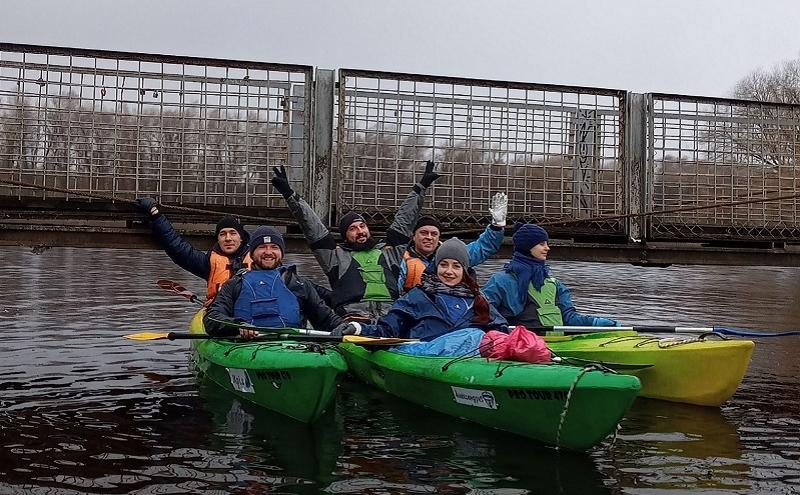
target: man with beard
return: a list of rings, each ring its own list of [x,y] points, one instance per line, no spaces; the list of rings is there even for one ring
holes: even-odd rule
[[[404,294],[420,283],[423,272],[431,264],[438,249],[442,242],[440,241],[441,225],[433,216],[422,216],[414,227],[413,236],[406,249],[400,268],[399,285]],[[469,266],[474,267],[484,262],[498,251],[502,244],[505,230],[508,200],[505,193],[500,192],[495,194],[490,202],[489,211],[492,218],[492,222],[477,239],[466,246],[469,254]]]
[[[400,265],[403,255],[424,202],[424,191],[441,176],[434,172],[434,162],[428,161],[423,175],[400,207],[387,231],[385,241],[379,242],[373,238],[363,216],[355,212],[349,212],[342,217],[339,224],[340,233],[345,242],[338,246],[333,235],[322,222],[311,207],[293,191],[288,181],[284,167],[274,168],[273,186],[282,194],[305,236],[318,262],[327,276],[332,290],[331,305],[337,314],[356,321],[374,321],[388,310],[392,302],[399,297],[398,281]]]
[[[338,316],[323,302],[310,282],[297,274],[295,265],[282,265],[285,243],[281,234],[270,226],[261,226],[254,232],[248,247],[252,261],[251,270],[241,270],[222,286],[217,296],[209,307],[204,319],[205,330],[209,335],[223,337],[239,337],[252,340],[259,332],[247,326],[278,328],[305,328],[307,321],[317,330],[357,333],[361,330],[359,324],[346,322]]]
[[[214,299],[221,285],[241,269],[250,267],[250,259],[247,247],[250,236],[237,218],[228,216],[223,218],[217,223],[215,231],[217,242],[211,249],[206,252],[196,249],[175,230],[164,214],[159,211],[157,202],[153,198],[145,197],[136,200],[137,206],[147,218],[153,234],[169,257],[180,267],[207,281],[206,306]]]

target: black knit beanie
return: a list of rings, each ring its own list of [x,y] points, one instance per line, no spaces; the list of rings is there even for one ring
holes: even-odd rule
[[[442,229],[442,224],[435,218],[431,216],[421,216],[413,228],[413,232],[416,233],[417,230],[425,226],[433,226],[437,228],[441,233]]]
[[[339,228],[340,234],[342,238],[346,238],[346,233],[350,225],[358,221],[365,222],[363,216],[356,212],[352,211],[344,215],[341,219],[339,224]]]
[[[244,243],[248,240],[249,236],[241,223],[238,218],[230,216],[223,217],[217,224],[215,231],[215,236],[219,236],[220,230],[227,228],[233,228],[238,231]]]

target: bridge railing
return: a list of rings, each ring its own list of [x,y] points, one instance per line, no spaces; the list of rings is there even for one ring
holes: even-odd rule
[[[0,174],[23,182],[128,199],[148,195],[169,203],[204,205],[282,206],[282,201],[269,184],[269,166],[286,163],[298,188],[304,192],[310,148],[312,67],[305,66],[7,44],[0,44]],[[63,194],[17,187],[11,191],[0,185],[3,195],[51,197]]]
[[[625,91],[344,69],[339,71],[335,192],[338,211],[359,210],[381,218],[391,217],[421,172],[423,160],[435,160],[443,175],[426,199],[426,207],[454,225],[482,224],[488,220],[488,202],[496,191],[508,192],[511,217],[535,221],[590,218],[621,213],[625,210],[622,169],[622,115]],[[624,234],[624,221],[591,222],[577,227],[586,232]]]
[[[307,66],[0,43],[0,178],[122,199],[151,195],[166,203],[286,214],[284,200],[270,187],[270,166],[286,164],[293,185],[331,225],[348,210],[359,210],[386,225],[421,172],[425,160],[435,160],[444,176],[429,193],[426,208],[455,230],[485,224],[489,199],[496,191],[508,191],[511,220],[572,223],[551,229],[565,235],[608,236],[650,240],[800,240],[798,198],[746,203],[761,198],[795,194],[800,184],[800,106],[659,93],[639,94],[620,90],[346,69],[331,71]],[[76,200],[74,195],[0,184],[0,204],[22,204],[31,199]],[[657,212],[704,206],[711,208],[665,213]]]
[[[799,192],[800,180],[800,106],[730,99],[661,94],[650,94],[649,98],[648,132],[648,184],[646,201],[654,211],[673,209],[681,206],[741,203],[694,211],[654,216],[650,222],[648,237],[655,239],[744,239],[761,240],[800,239],[800,205],[797,198],[755,203],[744,203],[749,200],[767,197],[790,196]]]

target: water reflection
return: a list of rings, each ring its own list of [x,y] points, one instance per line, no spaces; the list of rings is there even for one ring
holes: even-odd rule
[[[648,486],[652,488],[695,490],[712,488],[718,490],[746,490],[751,487],[748,481],[749,465],[743,458],[743,449],[736,427],[720,409],[637,398],[635,405],[625,418],[618,448],[614,453],[615,478],[624,486]],[[637,459],[634,463],[626,460],[627,454]]]
[[[561,452],[534,444],[528,440],[433,412],[376,390],[365,388],[351,382],[343,386],[340,403],[347,409],[345,448],[342,460],[351,474],[381,474],[381,492],[404,493],[502,493],[508,495],[526,493],[598,494],[609,493],[593,460],[585,454]],[[337,485],[357,482],[345,480]]]
[[[248,488],[282,488],[293,487],[292,493],[315,493],[322,486],[330,484],[335,478],[334,473],[340,453],[343,433],[342,418],[333,411],[329,411],[313,425],[304,424],[249,403],[240,401],[237,397],[212,383],[202,383],[199,388],[199,395],[203,400],[203,409],[209,413],[213,426],[214,439],[211,446],[236,453],[240,460],[235,468],[263,474],[267,481],[262,480],[257,483],[248,483]]]
[[[146,251],[53,248],[38,256],[23,248],[0,249],[0,463],[0,493],[430,493],[511,494],[530,493],[800,493],[800,378],[800,338],[758,339],[749,371],[735,397],[719,410],[637,399],[613,447],[608,443],[581,456],[534,446],[526,440],[440,415],[346,381],[335,410],[311,429],[239,401],[215,386],[199,387],[189,370],[188,347],[184,342],[129,342],[119,338],[126,332],[184,330],[196,307],[154,286],[158,278],[170,278],[201,294],[205,284],[176,267],[162,252]],[[628,323],[725,325],[768,330],[800,329],[800,269],[748,267],[680,267],[658,268],[555,262],[553,271],[571,287],[576,305],[585,312],[609,315]],[[304,273],[324,282],[312,256],[293,255]],[[483,278],[504,262],[494,261],[479,269]]]

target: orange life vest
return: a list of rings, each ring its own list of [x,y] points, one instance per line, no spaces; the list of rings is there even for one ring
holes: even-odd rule
[[[220,254],[212,250],[210,257],[210,270],[207,285],[207,293],[206,306],[208,306],[218,293],[219,288],[237,272],[241,268],[247,268],[249,271],[252,261],[249,253],[243,258],[241,267],[236,267],[230,258]]]
[[[407,249],[404,253],[404,259],[406,263],[406,276],[403,287],[403,291],[407,292],[417,285],[421,282],[421,277],[427,266],[423,260],[410,254]]]

